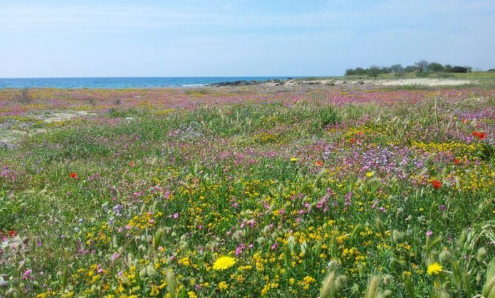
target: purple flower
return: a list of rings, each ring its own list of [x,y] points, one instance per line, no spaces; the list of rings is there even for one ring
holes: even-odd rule
[[[118,216],[122,215],[121,214],[122,205],[118,204],[114,206],[113,209],[114,213]]]

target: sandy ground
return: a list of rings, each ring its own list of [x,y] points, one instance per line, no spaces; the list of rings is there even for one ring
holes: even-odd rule
[[[367,84],[372,85],[395,86],[415,85],[434,86],[450,86],[470,84],[476,84],[476,81],[466,80],[447,79],[427,78],[414,78],[412,79],[379,80],[370,79],[360,80],[350,80],[348,81],[340,79],[308,80],[297,81],[289,80],[285,82],[285,85],[298,85],[302,84],[307,85],[331,85],[354,84]],[[278,85],[275,83],[265,83],[268,85]]]
[[[46,128],[42,128],[22,130],[5,128],[0,125],[0,146],[10,147],[14,145],[17,140],[29,134],[35,134],[48,132]],[[83,111],[70,111],[46,113],[40,116],[32,115],[30,116],[34,119],[42,119],[46,123],[61,122],[68,121],[74,118],[84,116],[95,116],[96,114]]]
[[[447,86],[460,85],[470,84],[477,83],[474,81],[466,80],[444,79],[436,79],[420,78],[415,79],[392,80],[388,81],[384,80],[379,80],[378,83],[380,85],[395,85],[399,86],[408,85],[417,85],[438,86],[442,86],[449,85]]]
[[[68,111],[66,112],[57,112],[45,114],[43,117],[44,122],[48,123],[57,122],[61,122],[66,121],[79,116],[92,116],[97,115],[93,113],[89,113],[85,111]]]

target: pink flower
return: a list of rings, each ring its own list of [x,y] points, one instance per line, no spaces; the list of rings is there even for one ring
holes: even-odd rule
[[[254,219],[251,219],[247,221],[247,224],[252,228],[254,228],[256,225],[256,223]]]
[[[29,279],[33,279],[34,277],[31,275],[32,271],[31,269],[28,269],[23,273],[22,278],[25,280],[29,278]]]

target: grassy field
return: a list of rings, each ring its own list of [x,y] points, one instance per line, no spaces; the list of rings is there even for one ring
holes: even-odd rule
[[[495,86],[489,84],[463,87],[382,89],[366,85],[338,86],[296,86],[275,92],[263,87],[226,88],[125,90],[60,89],[0,90],[0,297],[429,297],[495,297],[495,181]]]

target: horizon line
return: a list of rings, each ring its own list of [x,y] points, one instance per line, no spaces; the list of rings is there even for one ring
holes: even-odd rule
[[[267,78],[271,77],[276,78],[294,78],[317,77],[331,77],[342,76],[340,75],[236,75],[234,76],[71,76],[63,77],[65,76],[33,77],[0,77],[0,79],[99,79],[114,78],[118,79],[123,78]]]

